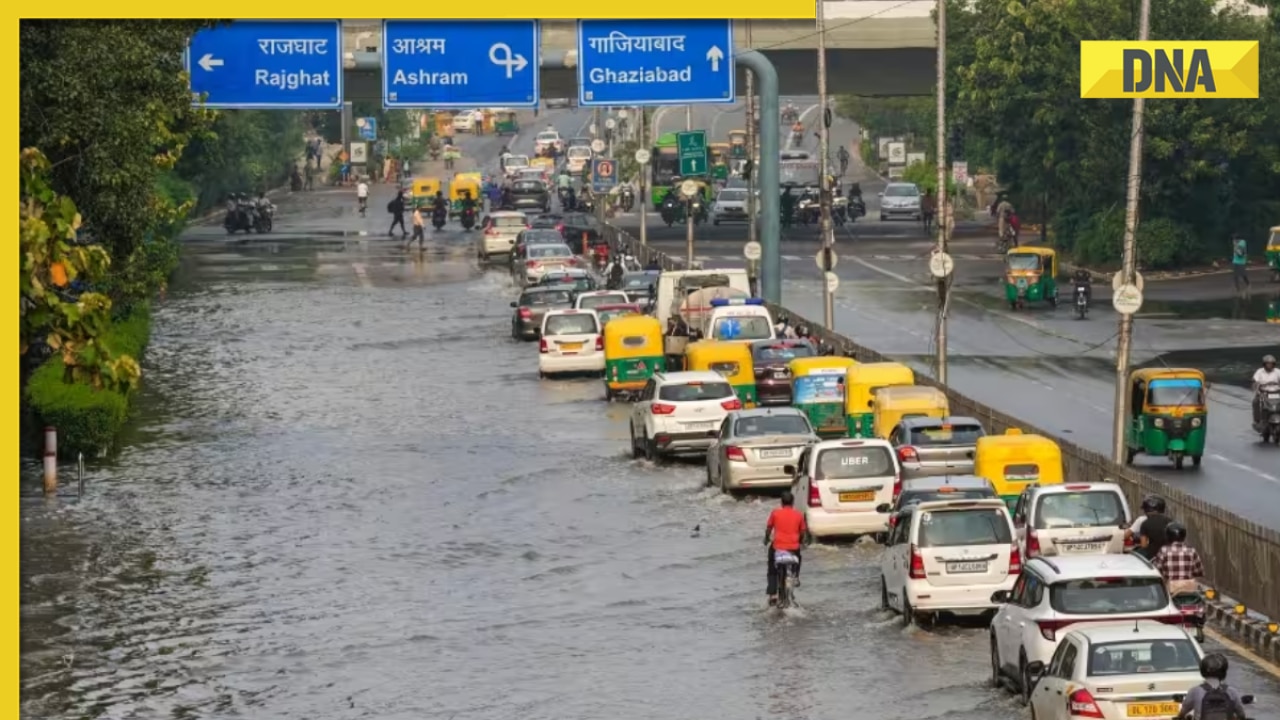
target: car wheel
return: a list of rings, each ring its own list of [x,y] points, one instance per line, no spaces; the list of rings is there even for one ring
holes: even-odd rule
[[[706,469],[705,486],[710,487],[714,485],[710,465],[708,462]]]
[[[910,605],[907,593],[905,587],[902,590],[901,600],[902,610],[902,617],[901,622],[904,627],[909,627],[913,621],[913,610]]]
[[[638,443],[634,433],[634,427],[632,426],[630,430],[630,435],[631,453],[632,459],[641,459],[644,454],[642,449]]]
[[[882,574],[880,581],[881,588],[880,611],[890,611],[891,609],[889,604],[889,600],[887,592],[887,584]]]
[[[1003,675],[1000,665],[997,640],[994,635],[990,638],[991,684],[992,688],[999,689],[1004,686]]]
[[[720,221],[719,219],[715,219],[714,221],[713,219],[713,225],[718,226],[720,225]]]
[[[606,402],[612,402],[614,399],[614,394],[611,388],[606,385],[605,390],[605,398]]]
[[[656,464],[660,462],[661,456],[657,448],[656,441],[650,438],[644,438],[644,447],[645,451],[644,455],[646,460]]]
[[[1027,661],[1024,650],[1020,655],[1019,665],[1020,685],[1020,694],[1019,701],[1024,706],[1029,706],[1031,699],[1031,679],[1027,667]]]

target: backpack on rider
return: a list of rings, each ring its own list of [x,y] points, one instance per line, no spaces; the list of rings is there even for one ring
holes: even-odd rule
[[[1229,693],[1225,684],[1220,684],[1213,688],[1205,683],[1205,691],[1200,704],[1200,713],[1196,716],[1196,720],[1246,720],[1237,713],[1235,701]]]

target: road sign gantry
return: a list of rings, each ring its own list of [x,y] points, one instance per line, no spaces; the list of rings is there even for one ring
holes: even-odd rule
[[[192,36],[184,57],[194,104],[223,109],[340,109],[343,102],[343,55],[341,22],[337,20],[244,20],[200,30]]]
[[[735,75],[732,20],[611,20],[578,20],[578,57],[579,105],[586,106],[733,103]]]

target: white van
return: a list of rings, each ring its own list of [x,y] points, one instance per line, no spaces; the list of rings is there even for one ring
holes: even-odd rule
[[[893,501],[901,476],[900,468],[892,447],[887,441],[879,439],[837,439],[818,443],[802,452],[798,466],[783,468],[793,476],[794,493],[813,537],[854,537],[886,531],[889,513],[878,510],[880,506]]]
[[[717,298],[710,301],[711,310],[701,331],[705,339],[711,340],[751,342],[758,340],[775,340],[775,324],[768,309],[761,298]]]
[[[567,309],[548,311],[542,321],[538,363],[539,377],[543,378],[565,373],[603,373],[605,369],[604,349],[598,316],[593,310]]]
[[[745,296],[750,296],[751,290],[748,275],[745,268],[734,269],[720,268],[712,270],[665,271],[658,276],[657,291],[655,302],[655,315],[665,328],[670,318],[679,311],[682,303],[689,295],[704,288],[717,287],[726,287],[738,291]]]
[[[1126,530],[1132,517],[1122,488],[1114,483],[1098,482],[1040,486],[1035,484],[1024,490],[1014,507],[1013,516],[1018,543],[1025,558],[1062,555],[1118,554],[1133,548],[1126,545]]]

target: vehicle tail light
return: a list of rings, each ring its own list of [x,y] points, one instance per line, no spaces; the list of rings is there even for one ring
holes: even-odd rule
[[[1125,531],[1124,540],[1124,548],[1126,551],[1130,551],[1134,549],[1136,544],[1134,535],[1128,532],[1126,527],[1122,525],[1120,530]]]
[[[922,555],[918,547],[913,544],[911,547],[911,556],[909,578],[919,580],[926,579],[926,574]]]
[[[540,339],[539,344],[539,351],[544,354],[549,352],[549,347],[547,341],[544,339]]]
[[[579,258],[575,257],[570,257],[567,261],[569,265],[575,266],[579,266]]]
[[[1027,555],[1028,559],[1042,554],[1040,543],[1037,535],[1034,530],[1029,530],[1026,537]]]
[[[740,400],[736,397],[722,402],[721,407],[728,411],[741,410],[743,406]]]
[[[541,265],[540,261],[534,260],[529,260],[525,262],[527,268],[533,268],[537,267]]]
[[[676,405],[655,402],[651,406],[652,413],[656,415],[668,415],[673,413],[676,409]]]
[[[900,462],[918,462],[919,458],[917,450],[911,446],[905,446],[898,449],[898,457]]]
[[[744,452],[741,448],[734,446],[728,446],[726,449],[726,455],[729,460],[741,462],[746,462],[747,459]]]
[[[821,507],[821,501],[820,492],[817,486],[811,482],[809,487],[808,504],[811,507]]]
[[[604,346],[602,336],[597,336],[595,343],[595,349],[598,351],[604,351]]]
[[[891,515],[888,521],[889,528],[895,527],[897,522],[897,515]]]
[[[532,319],[532,313],[529,308],[519,308],[518,312],[520,319]]]
[[[895,475],[892,492],[894,501],[899,497],[902,491],[902,478],[900,473],[895,473]]]
[[[484,230],[484,234],[487,236],[497,236],[498,232],[495,226],[487,226]]]
[[[1082,688],[1071,693],[1068,699],[1068,709],[1070,717],[1104,718],[1094,698],[1087,689]]]
[[[1022,555],[1016,543],[1011,546],[1009,562],[1009,575],[1020,575],[1022,567]]]

